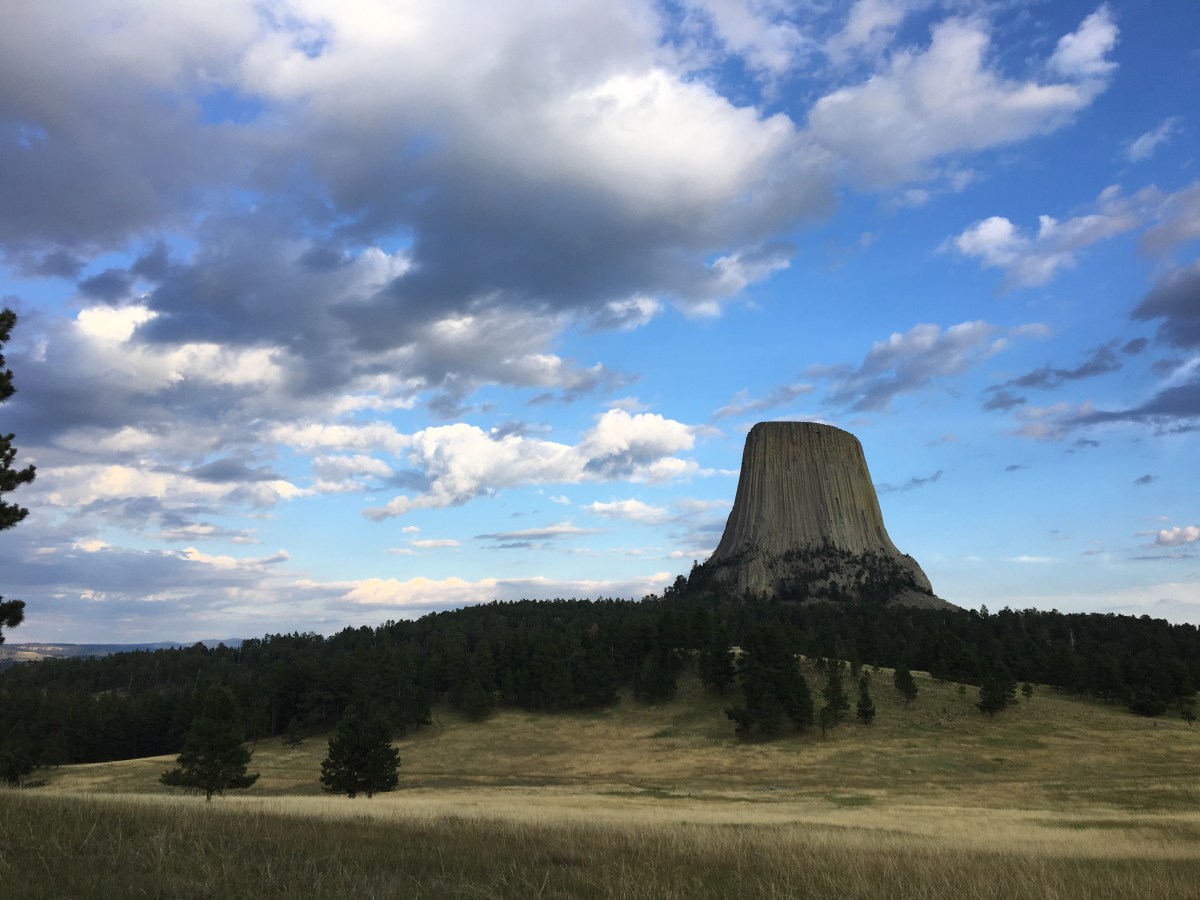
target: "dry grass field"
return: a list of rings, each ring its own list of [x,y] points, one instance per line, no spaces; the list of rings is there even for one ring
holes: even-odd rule
[[[401,788],[393,793],[354,801],[322,795],[317,780],[326,740],[315,736],[291,751],[274,742],[257,745],[252,767],[263,775],[252,789],[209,803],[159,786],[156,777],[174,761],[170,757],[54,769],[41,789],[0,795],[0,884],[24,884],[27,897],[187,896],[756,897],[1200,897],[1200,730],[1176,718],[1143,719],[1116,707],[1039,692],[990,720],[975,709],[976,691],[916,676],[922,693],[906,707],[883,669],[874,678],[877,721],[761,743],[740,743],[721,711],[728,700],[704,695],[694,678],[683,677],[677,701],[655,707],[624,701],[599,713],[551,716],[504,711],[477,725],[438,710],[434,726],[401,740]]]

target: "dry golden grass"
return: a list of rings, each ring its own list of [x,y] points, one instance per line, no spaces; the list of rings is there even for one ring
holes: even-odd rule
[[[416,847],[450,828],[464,844],[452,852],[487,857],[497,835],[521,863],[501,871],[462,868],[444,895],[427,881],[412,889],[433,896],[527,896],[537,859],[521,856],[527,843],[584,863],[549,867],[548,896],[688,896],[671,886],[689,883],[704,896],[738,896],[752,881],[761,896],[1128,896],[1181,896],[1200,874],[1200,730],[1177,719],[1147,720],[1110,706],[1040,692],[991,720],[975,710],[976,693],[915,674],[922,693],[910,707],[902,704],[885,669],[873,679],[878,718],[869,728],[849,721],[823,738],[816,732],[765,743],[739,743],[722,711],[730,700],[704,695],[694,678],[684,677],[676,702],[647,708],[627,700],[598,714],[553,716],[504,711],[480,725],[439,710],[434,726],[401,740],[401,790],[355,802],[321,794],[317,778],[326,740],[314,737],[291,751],[274,741],[259,743],[251,766],[263,776],[251,790],[216,802],[200,814],[285,831],[302,821],[312,828],[376,828]],[[35,796],[44,803],[86,795],[93,808],[131,810],[148,817],[198,814],[204,801],[175,795],[156,781],[174,760],[162,758],[56,769]],[[654,846],[659,857],[628,859],[628,847]],[[605,869],[605,853],[615,853],[626,869]],[[645,867],[674,873],[674,880],[652,877]],[[374,896],[393,896],[385,877]],[[812,876],[797,881],[800,860]],[[1018,868],[1024,880],[999,875]]]

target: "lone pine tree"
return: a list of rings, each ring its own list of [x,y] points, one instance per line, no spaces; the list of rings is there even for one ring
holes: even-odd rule
[[[33,481],[35,476],[35,467],[31,465],[21,469],[14,468],[14,462],[17,451],[13,444],[15,434],[0,434],[0,498],[5,494]],[[15,628],[24,620],[24,602],[19,600],[6,600],[0,595],[0,644],[4,641],[3,628]],[[0,499],[0,530],[10,529],[26,517],[28,510]],[[12,372],[5,368],[5,357],[0,353],[0,403],[6,401],[15,391]],[[17,318],[12,309],[0,309],[0,352],[8,341]]]
[[[859,682],[859,697],[856,709],[856,718],[865,725],[870,725],[876,714],[876,709],[869,692],[869,675],[862,671]]]
[[[257,781],[259,774],[246,774],[251,754],[242,744],[244,735],[241,710],[232,692],[227,688],[215,686],[206,693],[201,714],[192,721],[185,738],[183,750],[177,759],[178,768],[163,773],[159,778],[163,784],[204,792],[206,801],[228,789],[246,789]]]
[[[980,690],[977,708],[991,717],[1004,709],[1009,705],[1016,703],[1016,682],[1004,666],[998,665],[984,677]]]
[[[902,662],[898,662],[895,668],[894,677],[894,685],[904,698],[907,705],[916,697],[919,692],[908,666]]]
[[[364,714],[356,707],[350,707],[339,723],[334,736],[330,739],[328,756],[322,763],[320,780],[326,792],[347,794],[351,799],[361,793],[370,798],[375,794],[393,790],[398,785],[399,752],[391,745],[391,729],[386,719],[379,715]]]

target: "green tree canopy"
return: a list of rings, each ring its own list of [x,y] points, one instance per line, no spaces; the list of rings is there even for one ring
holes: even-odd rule
[[[869,676],[865,671],[860,674],[859,685],[859,697],[856,709],[856,716],[863,725],[870,725],[876,714],[876,709],[869,692]]]
[[[813,701],[807,682],[798,667],[795,651],[786,637],[776,628],[764,626],[753,629],[744,640],[738,666],[738,674],[743,692],[743,705],[726,709],[726,715],[734,722],[737,733],[744,737],[755,731],[763,737],[773,737],[780,731],[785,720],[790,721],[796,730],[801,731],[814,722],[815,714]]]
[[[714,690],[723,695],[726,689],[733,684],[736,677],[736,666],[728,634],[724,627],[718,626],[712,629],[711,635],[699,654],[698,669],[701,681],[706,689]]]
[[[244,735],[241,709],[233,693],[227,688],[215,686],[207,692],[201,714],[192,721],[185,738],[183,750],[177,759],[178,768],[162,773],[160,780],[163,784],[205,792],[206,801],[211,801],[213,794],[223,794],[226,789],[246,789],[257,781],[259,774],[246,774],[251,754],[242,744]]]
[[[829,659],[826,664],[827,681],[823,691],[825,703],[821,710],[819,719],[823,734],[830,728],[840,723],[844,715],[849,709],[849,699],[845,690],[842,675],[842,671],[844,664],[841,660]]]
[[[894,685],[904,698],[906,704],[910,703],[919,694],[919,689],[916,685],[911,673],[907,665],[901,661],[896,664],[894,675]]]
[[[370,798],[375,794],[394,790],[398,783],[399,753],[391,744],[391,729],[386,719],[379,715],[364,714],[355,705],[346,711],[329,743],[328,756],[322,763],[320,780],[325,791],[332,793],[343,793],[354,799],[360,792]]]
[[[1002,665],[996,665],[985,677],[980,689],[980,699],[976,705],[981,711],[991,716],[1012,704],[1016,703],[1016,683],[1009,671]]]

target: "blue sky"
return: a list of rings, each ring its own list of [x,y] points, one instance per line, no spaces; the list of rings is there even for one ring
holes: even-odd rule
[[[318,2],[58,2],[10,9],[0,36],[0,296],[21,318],[6,353],[19,390],[0,415],[38,480],[14,495],[32,514],[0,539],[0,592],[29,604],[15,641],[189,640],[370,624],[496,598],[643,595],[656,592],[713,550],[731,505],[745,432],[761,419],[820,420],[851,430],[863,443],[892,540],[921,563],[939,595],[964,606],[1114,611],[1200,623],[1200,168],[1200,8],[1188,0],[1155,3],[686,0]]]

